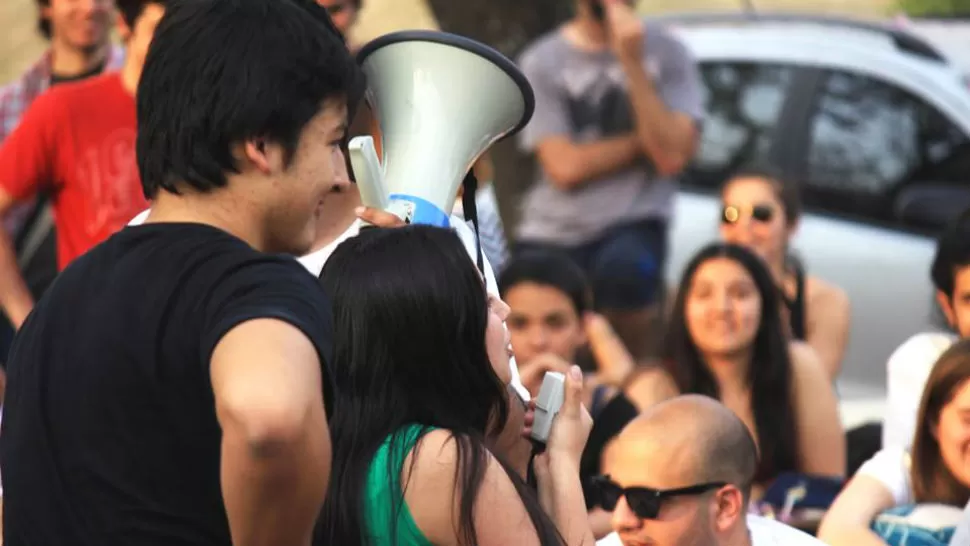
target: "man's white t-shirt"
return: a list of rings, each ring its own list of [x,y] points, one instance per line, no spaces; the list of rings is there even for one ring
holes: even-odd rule
[[[879,482],[891,493],[895,506],[901,506],[913,503],[913,494],[910,476],[910,456],[907,450],[895,447],[882,449],[860,467],[855,476],[866,476]]]
[[[341,243],[358,234],[361,226],[361,220],[356,220],[345,231],[329,244],[298,259],[314,276],[319,276],[326,262],[335,250]],[[473,261],[477,255],[477,245],[474,230],[457,216],[451,216],[451,223],[464,244]],[[516,362],[513,357],[510,361],[511,375],[511,384],[525,401],[530,401],[530,394],[521,382]],[[491,294],[498,296],[499,292],[496,278],[487,257],[483,257],[485,272],[486,290]],[[142,224],[150,213],[150,209],[139,214],[128,223],[132,226]]]
[[[822,542],[806,533],[777,521],[754,515],[747,515],[747,525],[750,533],[752,546],[823,546]],[[597,542],[595,546],[624,546],[617,533],[612,533]]]
[[[963,519],[957,527],[953,536],[951,539],[950,546],[964,546],[970,543],[970,503],[968,503],[964,510]]]
[[[882,432],[882,448],[897,448],[904,451],[909,451],[915,432],[918,409],[926,382],[936,361],[957,339],[955,335],[939,332],[915,334],[896,349],[887,362],[887,390],[886,411]]]
[[[361,222],[357,219],[351,226],[332,241],[323,247],[299,258],[298,261],[302,264],[315,276],[319,277],[326,262],[339,245],[348,239],[358,235],[360,230]]]
[[[879,482],[892,496],[894,507],[906,506],[916,504],[910,477],[911,459],[908,451],[893,447],[880,451],[860,467],[855,476],[865,476]],[[970,505],[968,504],[966,510],[934,503],[921,505],[918,510],[906,516],[897,516],[893,519],[905,521],[912,525],[923,527],[941,527],[956,526],[955,534],[951,541],[951,546],[967,546],[970,542]]]

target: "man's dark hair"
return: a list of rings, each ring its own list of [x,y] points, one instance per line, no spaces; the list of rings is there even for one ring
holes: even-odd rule
[[[239,172],[230,147],[249,138],[264,138],[282,145],[290,160],[305,126],[320,110],[325,100],[346,98],[349,106],[355,105],[363,89],[363,76],[325,10],[312,0],[171,0],[149,49],[137,93],[137,160],[145,196],[151,200],[161,189],[178,195],[177,185],[184,183],[203,193],[227,185],[226,172]]]
[[[582,269],[564,252],[552,250],[529,250],[514,255],[507,263],[497,280],[500,294],[504,297],[508,291],[517,285],[528,282],[557,289],[570,299],[577,314],[581,316],[592,307],[592,293],[586,276]]]
[[[45,39],[50,40],[52,36],[52,27],[49,19],[43,15],[43,9],[50,6],[50,0],[36,0],[38,7],[38,30]]]
[[[942,232],[937,241],[937,247],[931,270],[931,278],[936,290],[944,293],[951,299],[954,295],[956,274],[960,268],[970,266],[970,209],[963,213]]]

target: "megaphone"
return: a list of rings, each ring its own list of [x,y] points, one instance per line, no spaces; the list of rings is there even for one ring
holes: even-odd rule
[[[403,31],[382,36],[364,46],[356,57],[369,83],[364,96],[375,113],[381,129],[383,162],[378,160],[372,136],[355,137],[349,144],[350,159],[363,205],[394,213],[407,223],[428,224],[446,228],[462,181],[477,160],[492,144],[521,130],[533,116],[535,98],[532,87],[513,62],[494,49],[473,40],[452,34],[433,31]]]

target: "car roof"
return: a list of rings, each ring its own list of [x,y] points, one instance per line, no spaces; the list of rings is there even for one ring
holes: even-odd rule
[[[770,64],[781,64],[840,69],[892,82],[931,103],[959,124],[966,133],[970,135],[970,95],[964,75],[931,46],[917,37],[889,29],[867,28],[865,24],[849,20],[845,25],[838,24],[838,20],[809,18],[805,20],[794,18],[787,20],[728,18],[724,20],[669,16],[656,19],[682,39],[699,61],[749,61]]]

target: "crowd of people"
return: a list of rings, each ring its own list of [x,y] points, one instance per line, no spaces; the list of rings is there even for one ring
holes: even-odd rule
[[[51,48],[21,79],[0,90],[0,302],[6,319],[0,451],[5,544],[445,545],[808,546],[970,546],[970,212],[942,232],[928,273],[953,333],[921,332],[900,346],[887,363],[888,410],[875,438],[843,429],[836,386],[850,335],[850,295],[810,273],[790,245],[802,212],[797,184],[765,164],[742,169],[723,182],[720,232],[691,259],[674,287],[665,284],[667,241],[678,178],[691,161],[703,129],[704,107],[699,71],[690,51],[668,30],[640,18],[629,0],[577,0],[575,17],[527,47],[516,62],[535,90],[535,115],[516,139],[540,166],[515,230],[506,230],[496,208],[489,155],[475,163],[477,232],[457,198],[449,229],[407,224],[388,212],[363,207],[346,156],[348,137],[381,134],[377,115],[362,98],[366,83],[347,37],[362,7],[359,0],[39,0],[39,26]],[[530,441],[537,393],[547,372],[564,374],[564,402],[544,446]],[[113,22],[122,47],[109,41]],[[479,242],[487,260],[473,259]]]

